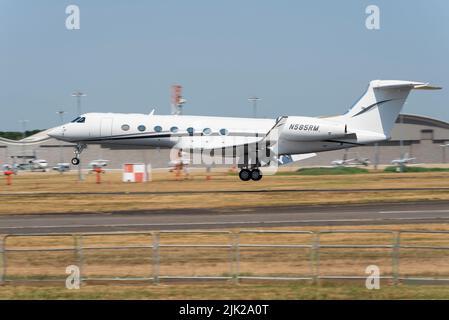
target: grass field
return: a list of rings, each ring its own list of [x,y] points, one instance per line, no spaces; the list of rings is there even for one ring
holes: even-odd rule
[[[405,299],[422,298],[449,299],[447,286],[416,286],[401,284],[393,287],[390,280],[381,280],[381,290],[369,291],[364,286],[365,268],[373,264],[379,266],[382,276],[392,276],[392,248],[344,249],[322,249],[319,254],[319,270],[321,276],[332,275],[356,275],[362,277],[359,281],[335,282],[322,281],[317,285],[309,281],[265,282],[248,282],[244,280],[238,285],[228,281],[208,283],[195,282],[183,283],[168,283],[164,280],[157,286],[150,281],[133,285],[128,282],[120,285],[116,282],[88,282],[78,291],[65,290],[64,283],[66,265],[77,264],[76,251],[38,252],[11,251],[7,253],[8,269],[6,279],[25,280],[35,279],[58,280],[60,284],[19,285],[11,284],[0,286],[0,299],[38,298],[85,299],[177,299],[181,298],[196,299],[354,299]],[[172,233],[160,235],[160,253],[159,276],[227,276],[231,271],[232,249],[191,248],[184,245],[193,244],[231,244],[233,239],[226,234],[186,234]],[[274,248],[240,248],[239,274],[245,276],[273,276],[290,277],[311,275],[311,249]],[[90,250],[84,252],[83,265],[83,277],[98,278],[133,277],[152,277],[152,248],[114,250],[110,249]],[[439,277],[446,278],[449,273],[449,250],[413,249],[400,249],[400,276],[415,277]],[[370,233],[345,233],[325,234],[320,237],[320,245],[392,245],[392,234]],[[73,237],[69,236],[19,237],[8,238],[6,247],[13,250],[34,249],[46,247],[57,249],[73,247]],[[151,244],[151,235],[112,235],[86,236],[83,240],[83,246],[104,248],[123,244],[136,246]],[[254,245],[275,244],[310,244],[312,239],[309,234],[259,234],[250,233],[240,236],[240,243]],[[402,234],[401,245],[449,247],[449,238],[446,234]],[[297,227],[264,229],[281,231],[292,230],[311,231],[352,230],[357,229],[372,230],[371,226],[341,226],[337,227]],[[449,224],[424,224],[412,226],[415,231],[449,231]],[[389,231],[409,230],[411,225],[384,225],[375,227],[376,230]],[[184,247],[175,247],[179,243]]]
[[[403,172],[448,172],[449,170],[449,168],[429,167],[430,168],[426,167],[408,166],[406,166],[403,168]],[[392,172],[396,173],[398,169],[398,167],[396,166],[389,166],[384,169],[384,172]]]
[[[182,299],[204,300],[225,299],[239,299],[243,300],[254,299],[266,299],[270,300],[283,299],[396,299],[449,299],[449,294],[446,286],[421,286],[407,285],[391,286],[387,284],[381,284],[380,290],[367,290],[364,285],[347,283],[324,283],[320,285],[312,285],[304,282],[294,283],[286,283],[255,284],[242,284],[238,285],[218,283],[208,284],[198,284],[194,285],[188,284],[138,285],[137,286],[123,285],[90,285],[83,287],[79,290],[66,290],[63,284],[56,286],[13,286],[0,287],[0,299],[151,299],[155,300]]]
[[[214,172],[211,180],[206,180],[204,173],[193,174],[190,179],[177,181],[173,175],[166,173],[154,173],[152,182],[141,184],[121,183],[121,174],[108,172],[102,176],[102,183],[97,185],[93,174],[87,176],[86,181],[78,182],[76,174],[33,173],[14,176],[12,186],[0,185],[0,194],[15,193],[1,198],[0,214],[11,214],[53,212],[104,212],[126,210],[141,210],[183,208],[207,208],[286,205],[355,203],[389,201],[449,200],[448,190],[406,191],[384,191],[375,189],[388,188],[410,188],[414,187],[427,188],[449,187],[449,172],[389,173],[368,173],[344,175],[287,175],[265,176],[260,182],[242,182],[234,175],[230,175],[225,172]],[[357,193],[343,192],[315,192],[295,193],[290,190],[339,189],[355,189],[374,189],[372,192]],[[162,192],[162,194],[131,194],[134,192]],[[81,194],[83,192],[99,192],[100,194],[89,195]],[[253,191],[248,196],[239,191]],[[109,192],[119,192],[122,194],[106,194]]]
[[[354,174],[360,174],[369,173],[368,169],[363,168],[353,167],[320,167],[316,168],[302,168],[295,171],[279,172],[278,175],[333,175]]]
[[[103,184],[95,184],[95,175],[87,175],[85,182],[78,182],[75,174],[32,173],[15,176],[12,186],[0,185],[0,214],[116,211],[137,209],[204,208],[341,203],[355,203],[388,201],[449,200],[449,191],[384,191],[375,189],[390,188],[449,188],[449,172],[369,173],[314,175],[289,175],[265,176],[261,182],[240,182],[236,176],[216,171],[208,181],[203,173],[193,174],[190,179],[177,181],[174,176],[164,173],[154,173],[152,182],[141,184],[121,183],[121,174],[108,172],[102,176]],[[208,283],[182,283],[140,284],[136,285],[112,283],[101,284],[87,283],[79,290],[66,290],[63,281],[58,284],[35,284],[19,285],[11,284],[0,286],[0,299],[263,299],[449,299],[448,286],[415,286],[404,284],[393,286],[386,280],[381,282],[381,290],[366,290],[364,280],[352,282],[323,282],[313,285],[309,281],[250,283],[244,281],[238,285],[226,282]],[[310,250],[262,249],[248,249],[241,250],[240,274],[250,276],[289,276],[310,274]],[[230,274],[229,249],[212,253],[205,249],[161,247],[160,275],[212,275],[225,276]],[[86,251],[83,275],[90,277],[110,277],[151,276],[151,248],[114,251],[105,249]],[[392,275],[391,248],[361,249],[322,250],[320,254],[320,275],[337,275],[354,274],[365,277],[365,266],[372,264],[380,265],[383,275]],[[76,262],[76,253],[70,250],[52,253],[28,252],[8,252],[8,279],[65,279],[65,267]],[[400,273],[407,276],[433,276],[447,277],[449,273],[449,254],[445,250],[409,249],[400,253]],[[321,238],[321,244],[391,244],[391,234],[358,234],[329,234]],[[50,237],[41,238],[15,237],[7,239],[8,248],[23,249],[48,246],[56,248],[73,247],[73,237]],[[84,246],[135,245],[152,243],[149,236],[111,236],[86,236]],[[274,244],[311,243],[310,235],[250,235],[240,238],[243,244]],[[229,236],[222,235],[212,238],[201,236],[161,235],[161,244],[171,245],[179,243],[231,243]],[[447,236],[410,234],[401,239],[401,244],[449,246]],[[407,229],[449,231],[449,224],[424,224],[420,225],[375,226],[381,230],[402,230]],[[371,229],[374,227],[352,226],[327,227],[326,229]],[[310,190],[334,188],[335,192],[292,192],[292,190]],[[337,191],[345,189],[374,189],[370,192],[356,193]],[[287,229],[318,231],[324,227],[296,227]],[[87,195],[82,192],[94,192],[99,194]],[[139,192],[153,192],[156,194],[139,194]],[[240,191],[252,191],[249,195]]]

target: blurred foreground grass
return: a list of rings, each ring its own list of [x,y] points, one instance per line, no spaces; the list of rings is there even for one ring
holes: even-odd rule
[[[319,285],[313,285],[306,282],[290,283],[253,284],[245,283],[239,285],[218,283],[206,284],[172,284],[131,286],[127,285],[87,285],[78,290],[69,290],[65,288],[63,283],[59,286],[0,286],[0,299],[150,299],[154,300],[185,299],[203,300],[222,299],[274,299],[360,299],[449,299],[449,292],[446,286],[427,286],[403,285],[393,286],[381,282],[380,290],[368,290],[364,285],[364,280],[357,283],[347,282],[330,282]]]
[[[167,173],[155,173],[151,182],[142,184],[122,183],[120,173],[108,172],[102,176],[102,184],[95,184],[95,174],[87,175],[85,181],[79,183],[76,174],[32,173],[13,176],[13,186],[0,185],[0,193],[1,199],[0,214],[71,212],[102,212],[132,210],[170,209],[189,208],[216,208],[321,204],[336,204],[403,201],[449,200],[449,190],[406,190],[408,188],[449,188],[449,172],[389,173],[372,173],[316,175],[294,175],[287,172],[282,175],[266,176],[259,182],[241,182],[236,175],[230,175],[225,172],[213,172],[211,179],[207,180],[204,172],[195,173],[185,180],[176,180],[175,176]],[[345,189],[357,190],[372,189],[372,191],[360,193],[344,192]],[[405,190],[392,191],[384,189],[401,188]],[[330,191],[313,192],[320,189],[325,189]],[[308,189],[311,192],[301,192]]]

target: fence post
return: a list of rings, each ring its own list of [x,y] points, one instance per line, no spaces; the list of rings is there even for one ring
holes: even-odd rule
[[[153,280],[155,284],[159,284],[159,276],[160,258],[160,254],[159,250],[160,244],[160,236],[158,232],[154,232],[156,233],[152,233],[153,237],[152,251],[153,255],[153,260],[152,258],[153,264]]]
[[[80,279],[80,286],[83,282],[83,272],[84,262],[83,251],[82,247],[83,247],[82,235],[74,235],[75,245],[75,251],[76,255],[77,263],[79,269],[80,275],[79,273]]]
[[[313,236],[313,240],[311,254],[312,274],[314,284],[318,284],[319,282],[319,272],[320,258],[319,254],[320,246],[320,236],[319,232],[315,233],[314,231]]]
[[[240,259],[240,231],[237,231],[237,232],[233,234],[233,241],[232,245],[233,251],[233,259],[232,259],[234,267],[233,268],[233,279],[235,284],[238,284],[239,282]]]
[[[399,266],[400,254],[399,256],[400,250],[400,231],[397,231],[393,233],[394,239],[393,237],[393,242],[394,240],[392,251],[392,264],[393,280],[393,284],[396,285],[399,283]]]
[[[0,238],[0,258],[1,266],[0,281],[0,285],[2,285],[5,283],[6,275],[6,259],[5,244],[6,236]]]

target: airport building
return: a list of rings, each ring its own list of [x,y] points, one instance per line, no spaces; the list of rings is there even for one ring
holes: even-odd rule
[[[337,159],[365,158],[369,159],[370,163],[383,165],[390,164],[392,160],[404,157],[416,158],[413,163],[423,163],[427,164],[438,163],[445,163],[449,161],[449,152],[444,145],[449,143],[449,123],[440,120],[416,115],[400,114],[392,131],[392,136],[390,140],[373,145],[356,147],[345,150],[339,150],[320,153],[315,157],[302,161],[301,165],[310,166],[314,165],[327,166],[333,161]]]
[[[444,145],[449,143],[449,123],[440,120],[422,116],[404,114],[399,116],[394,127],[391,140],[375,145],[356,147],[345,150],[330,151],[320,153],[315,157],[304,160],[299,163],[300,166],[329,166],[335,159],[368,158],[371,164],[390,164],[393,159],[398,159],[404,156],[416,158],[415,163],[445,163],[449,161],[449,152]],[[44,131],[37,135],[27,138],[24,143],[0,138],[0,164],[25,163],[32,159],[46,159],[50,168],[59,163],[69,163],[73,155],[73,144],[61,142],[47,136]],[[83,168],[86,168],[91,161],[101,159],[109,160],[107,167],[111,169],[120,169],[124,163],[150,163],[153,168],[159,168],[168,167],[170,151],[163,149],[133,148],[125,149],[117,149],[95,145],[89,145],[87,149],[83,151],[81,159]]]

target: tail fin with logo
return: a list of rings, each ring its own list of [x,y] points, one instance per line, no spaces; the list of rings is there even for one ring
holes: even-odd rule
[[[442,89],[439,87],[432,86],[427,83],[407,81],[389,80],[375,80],[370,82],[367,90],[358,102],[345,114],[337,119],[346,123],[349,132],[353,129],[375,132],[389,138],[394,124],[411,90],[415,89],[428,90]]]

